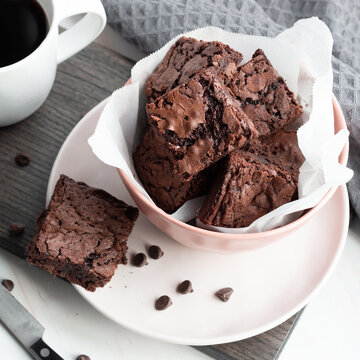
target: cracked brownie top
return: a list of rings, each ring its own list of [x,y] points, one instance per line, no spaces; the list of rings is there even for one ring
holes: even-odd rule
[[[273,67],[262,50],[258,49],[253,55],[252,59],[241,67],[239,71],[232,77],[228,86],[236,98],[241,104],[244,111],[254,123],[261,137],[267,135],[292,123],[302,114],[302,108],[295,99],[294,95],[287,86],[284,80]]]
[[[151,127],[156,129],[157,140],[166,144],[172,156],[175,172],[186,179],[190,179],[195,175],[229,153],[236,148],[241,148],[250,139],[257,137],[257,132],[253,124],[242,110],[240,104],[236,101],[217,74],[213,71],[208,69],[199,73],[196,77],[170,91],[147,105],[148,120]]]
[[[240,150],[234,150],[227,158],[223,160],[222,165],[200,210],[198,217],[202,223],[216,226],[227,227],[246,227],[260,217],[282,205],[290,201],[296,192],[298,172],[285,166],[281,166],[281,163],[274,161],[271,155],[264,152],[260,155]]]
[[[39,218],[37,222],[37,231],[28,248],[28,261],[43,268],[51,273],[65,278],[72,282],[77,283],[92,291],[98,286],[102,286],[109,281],[120,263],[126,263],[127,239],[138,216],[138,210],[115,198],[103,190],[92,188],[81,182],[77,182],[62,174],[56,185],[53,196],[47,209]]]
[[[242,60],[242,55],[228,46],[220,42],[216,41],[208,42],[185,37],[181,37],[169,50],[153,74],[150,76],[145,85],[145,93],[151,101],[177,86],[186,82],[203,69],[211,68],[218,72],[222,77],[224,82],[228,82],[231,77],[238,69]]]

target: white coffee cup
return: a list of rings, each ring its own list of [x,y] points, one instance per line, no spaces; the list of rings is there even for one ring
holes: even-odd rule
[[[101,33],[106,23],[106,15],[100,0],[36,0],[42,7],[47,17],[49,27],[47,35],[41,44],[29,55],[16,63],[0,68],[0,126],[10,125],[24,119],[36,111],[46,99],[52,87],[55,77],[57,65],[85,47]],[[58,26],[62,20],[77,14],[86,14],[82,19],[67,30],[59,34]]]

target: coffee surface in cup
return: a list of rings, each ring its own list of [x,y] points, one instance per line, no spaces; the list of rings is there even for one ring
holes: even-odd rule
[[[0,67],[10,65],[19,61],[31,54],[41,43],[46,37],[48,29],[48,23],[44,11],[37,1],[33,0],[0,0]]]

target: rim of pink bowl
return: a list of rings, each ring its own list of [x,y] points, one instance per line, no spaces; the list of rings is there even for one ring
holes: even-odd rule
[[[130,187],[133,192],[155,212],[160,216],[166,219],[176,225],[188,230],[193,231],[199,234],[217,238],[221,238],[229,240],[239,240],[280,235],[293,230],[300,226],[314,215],[318,210],[322,208],[335,192],[337,188],[337,186],[330,189],[316,206],[312,208],[298,219],[286,225],[274,229],[256,233],[232,234],[217,232],[204,229],[190,225],[174,218],[168,214],[144,197],[139,190],[135,187],[122,170],[118,168],[118,171],[121,177],[128,187]],[[335,96],[333,95],[332,99],[334,114],[334,119],[339,116],[339,126],[335,126],[335,133],[342,129],[347,129],[345,120],[339,104]],[[347,141],[339,157],[339,162],[344,165],[347,163],[349,148],[349,142]],[[126,82],[125,86],[131,83],[131,78]]]

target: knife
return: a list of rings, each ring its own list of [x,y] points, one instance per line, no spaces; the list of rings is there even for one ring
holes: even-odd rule
[[[36,360],[64,360],[60,356],[45,343],[42,338],[45,329],[10,293],[6,288],[0,285],[0,319],[2,322],[9,330],[24,346]]]

